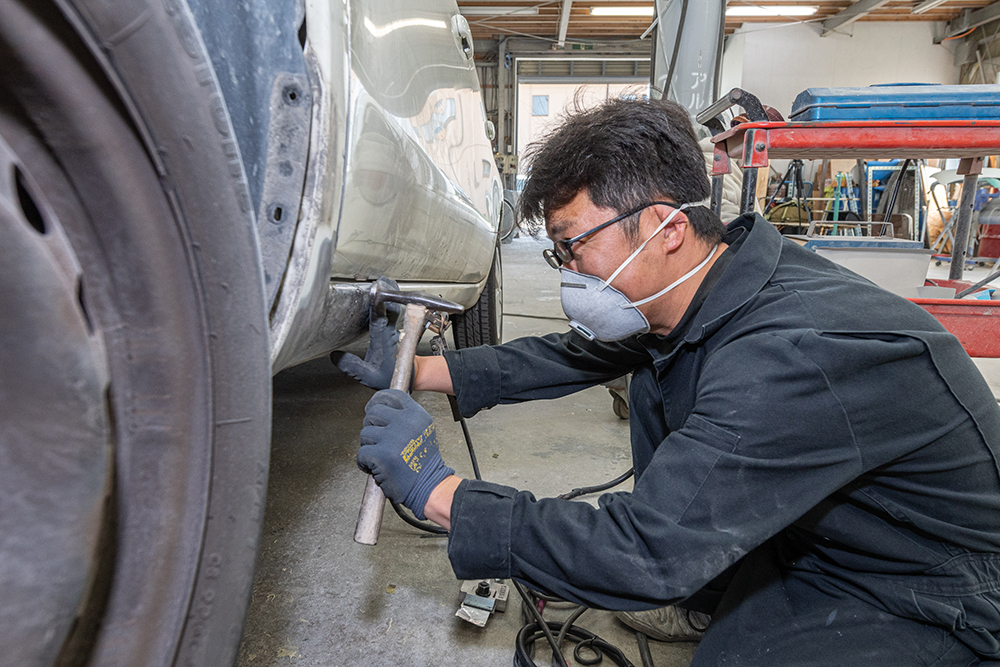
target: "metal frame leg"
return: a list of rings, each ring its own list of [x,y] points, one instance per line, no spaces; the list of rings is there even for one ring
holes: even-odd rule
[[[957,221],[955,227],[949,275],[950,280],[959,280],[963,277],[968,248],[977,181],[982,170],[983,158],[962,158],[957,173],[965,175],[962,192],[957,213]]]
[[[740,210],[741,214],[755,211],[755,198],[757,186],[757,168],[749,167],[744,167],[740,203]]]
[[[724,175],[713,175],[711,181],[712,179],[711,202],[710,207],[714,214],[721,219],[721,211],[723,195]]]

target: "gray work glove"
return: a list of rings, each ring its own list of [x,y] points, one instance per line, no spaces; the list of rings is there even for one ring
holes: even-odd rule
[[[337,351],[330,353],[331,361],[342,371],[372,389],[379,390],[389,388],[392,379],[396,358],[399,334],[396,328],[397,319],[403,308],[400,304],[386,303],[385,316],[371,318],[369,326],[370,340],[364,361],[352,353]]]
[[[418,519],[425,520],[424,509],[432,490],[447,477],[454,474],[454,470],[444,464],[439,452],[435,425],[429,414],[407,394],[399,390],[384,390],[376,393],[367,404],[357,457],[358,467],[373,476],[387,498],[410,508]]]

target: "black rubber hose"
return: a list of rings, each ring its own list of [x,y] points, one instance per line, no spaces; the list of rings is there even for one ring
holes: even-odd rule
[[[449,531],[435,524],[428,522],[422,522],[405,512],[400,504],[395,502],[389,501],[398,516],[406,523],[418,529],[438,535],[447,535]]]
[[[636,631],[636,639],[640,656],[644,667],[655,667],[650,652],[646,635],[642,632]]]
[[[782,204],[787,199],[791,199],[788,195],[793,171],[793,166],[790,164],[788,169],[784,175],[781,182],[778,186],[774,193],[765,205],[763,210],[765,214],[771,210],[774,206],[782,187],[785,186],[785,198],[782,199]]]
[[[620,667],[636,667],[621,650],[585,629],[574,626],[565,635],[577,644],[574,650],[574,659],[579,663],[585,665],[597,664],[605,655]],[[536,664],[528,655],[529,648],[538,640],[555,630],[559,629],[561,623],[548,620],[539,632],[538,622],[524,626],[518,633],[514,662],[515,667],[532,667]],[[595,656],[591,658],[584,657],[581,653],[581,649],[589,649],[595,652]]]
[[[580,664],[589,666],[599,664],[603,659],[603,654],[596,642],[596,635],[595,638],[589,638],[579,642],[574,648],[573,654],[575,661]],[[594,653],[593,658],[586,658],[582,656],[581,651],[585,647]]]
[[[676,67],[676,62],[684,29],[684,23],[688,7],[689,0],[683,0],[681,8],[681,12],[671,58],[668,69],[664,93],[669,99],[669,92],[671,83]]]
[[[556,640],[556,644],[561,648],[569,630],[582,614],[586,612],[589,608],[581,605],[562,623],[562,627]]]
[[[891,222],[890,218],[895,205],[898,193],[900,189],[907,170],[912,161],[911,159],[905,159],[900,170],[899,170],[897,179],[888,202],[885,213],[884,222]]]
[[[464,417],[460,417],[459,421],[463,432],[470,458],[474,473],[475,478],[481,481],[482,479],[476,456],[467,423]]]
[[[628,471],[616,478],[606,483],[594,486],[574,489],[568,493],[558,496],[558,498],[568,500],[573,499],[582,495],[604,491],[622,483],[634,475],[634,468],[630,468]]]
[[[533,624],[526,624],[518,634],[515,655],[515,663],[526,667],[533,666],[534,662],[527,653],[527,646],[543,635],[548,641],[552,649],[554,658],[560,667],[569,667],[563,657],[550,627],[544,620],[532,600],[531,596],[522,584],[512,579],[511,581],[535,620]],[[542,632],[535,636],[528,642],[521,642],[522,637],[533,628],[541,628]],[[553,624],[557,630],[559,624]],[[518,662],[519,656],[524,661]]]

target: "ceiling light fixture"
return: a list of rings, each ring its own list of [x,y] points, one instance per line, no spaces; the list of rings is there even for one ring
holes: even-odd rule
[[[619,7],[613,6],[604,6],[602,7],[591,7],[590,14],[596,16],[640,17],[652,17],[654,14],[654,6],[623,6]]]
[[[729,6],[726,10],[726,16],[737,17],[760,17],[773,16],[777,17],[784,16],[810,16],[816,13],[818,7],[812,6],[793,6],[789,5],[775,6],[759,6],[739,5],[737,6]]]
[[[911,11],[912,14],[922,14],[947,2],[947,0],[927,0],[914,7]]]
[[[469,7],[459,7],[460,13],[467,16],[497,16],[520,15],[538,15],[538,7],[496,6],[471,6]]]

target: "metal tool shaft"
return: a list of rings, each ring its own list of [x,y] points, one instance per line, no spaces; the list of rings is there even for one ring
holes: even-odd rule
[[[409,392],[414,360],[416,349],[426,324],[427,310],[425,306],[414,303],[407,303],[404,318],[403,332],[397,352],[396,362],[390,388]],[[376,544],[380,530],[385,501],[385,496],[371,475],[369,474],[362,500],[353,540],[361,544],[370,545]]]
[[[406,305],[413,304],[421,305],[432,311],[451,313],[463,313],[463,307],[459,304],[427,293],[394,289],[383,278],[373,284],[371,291],[370,304],[374,308],[389,302]]]

